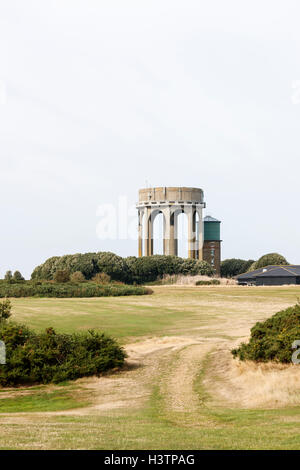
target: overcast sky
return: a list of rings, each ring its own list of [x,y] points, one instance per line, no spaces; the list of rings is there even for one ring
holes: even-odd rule
[[[35,266],[51,256],[69,253],[109,250],[125,256],[137,254],[136,240],[99,240],[96,229],[99,219],[98,206],[118,202],[119,197],[128,197],[129,204],[136,203],[138,190],[148,184],[152,186],[190,186],[203,188],[207,205],[206,213],[222,220],[223,257],[257,258],[267,252],[281,252],[291,263],[300,263],[299,173],[300,99],[300,1],[166,0],[0,0],[0,180],[1,230],[0,276],[8,269],[19,269],[28,278]]]

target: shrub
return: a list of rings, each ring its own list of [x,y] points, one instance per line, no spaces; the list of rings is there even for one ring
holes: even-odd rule
[[[70,272],[67,270],[57,270],[54,276],[54,281],[58,283],[64,283],[69,281],[70,279]]]
[[[224,277],[233,277],[243,273],[247,271],[254,262],[254,260],[246,260],[231,258],[233,259],[227,259],[221,262],[221,276]]]
[[[237,348],[232,350],[233,356],[243,360],[252,360],[258,362],[263,362],[272,361],[284,363],[290,363],[292,354],[292,343],[296,340],[300,340],[300,305],[299,303],[294,306],[286,309],[277,313],[265,321],[256,323],[252,329],[250,339],[248,343],[243,343]]]
[[[93,330],[86,333],[76,334],[57,334],[53,328],[48,328],[45,332],[38,334],[30,330],[25,326],[11,322],[0,324],[0,339],[6,344],[6,364],[0,367],[0,386],[14,386],[22,384],[37,384],[56,383],[67,380],[73,380],[85,376],[98,375],[113,368],[122,366],[126,356],[124,351],[115,340],[104,334]]]
[[[277,253],[270,253],[265,255],[264,255],[257,261],[252,264],[248,269],[248,271],[250,271],[271,265],[287,265],[289,264],[285,258],[281,255]]]
[[[152,295],[154,291],[150,288],[148,287],[146,288],[145,289],[145,293],[148,295]]]
[[[7,320],[11,315],[11,303],[9,299],[5,299],[1,302],[0,303],[0,324]]]
[[[25,280],[21,273],[20,274],[20,270],[19,272],[18,270],[14,272],[13,276],[13,280],[18,281],[23,281]]]
[[[200,286],[215,285],[220,285],[220,280],[216,279],[211,279],[213,280],[198,280],[195,284],[196,286]]]
[[[75,271],[77,272],[72,273],[70,277],[70,281],[74,283],[80,283],[85,281],[85,277],[84,276],[80,271]]]
[[[109,275],[105,273],[97,273],[92,279],[92,281],[98,284],[109,284],[111,281],[111,279]]]
[[[22,283],[6,283],[2,281],[0,284],[0,297],[55,297],[60,298],[83,297],[97,297],[112,296],[135,295],[143,295],[147,294],[146,288],[137,286],[112,284],[108,285],[102,285],[91,282],[73,284],[69,283],[57,283],[46,281],[25,281]]]
[[[13,273],[9,270],[8,270],[5,275],[4,279],[7,281],[11,281],[13,277],[12,274]]]

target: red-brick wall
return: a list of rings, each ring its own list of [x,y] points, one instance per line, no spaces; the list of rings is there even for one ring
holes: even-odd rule
[[[208,262],[216,271],[217,275],[220,275],[221,252],[221,242],[219,241],[204,241],[203,250],[203,260]]]

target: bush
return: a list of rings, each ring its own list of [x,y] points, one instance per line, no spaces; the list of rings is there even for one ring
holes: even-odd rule
[[[98,375],[113,368],[122,366],[126,355],[123,349],[117,344],[115,340],[104,334],[92,330],[86,333],[78,334],[57,334],[53,328],[48,328],[45,332],[38,334],[30,330],[25,326],[11,322],[0,324],[0,340],[4,341],[6,348],[6,364],[0,367],[0,386],[14,386],[24,384],[37,384],[56,383],[68,380],[73,380],[85,376]]]
[[[145,287],[141,287],[129,285],[116,285],[112,284],[108,285],[102,285],[91,282],[79,283],[75,284],[69,283],[55,283],[51,281],[40,282],[36,281],[25,281],[22,283],[17,283],[13,284],[2,281],[0,284],[0,298],[7,297],[55,297],[59,298],[86,297],[95,297],[133,295],[144,295],[148,293]]]
[[[213,279],[211,280],[199,280],[194,284],[197,286],[201,286],[216,285],[220,285],[220,281],[217,279]]]
[[[85,281],[85,277],[84,276],[80,271],[75,271],[77,272],[72,273],[70,277],[70,281],[74,283],[80,283]]]
[[[254,262],[254,260],[246,260],[231,258],[233,259],[227,259],[221,262],[221,277],[233,277],[243,273],[247,271]]]
[[[253,263],[248,269],[248,271],[250,271],[258,269],[266,266],[273,265],[289,265],[289,264],[285,258],[281,255],[277,253],[271,253],[269,254],[263,255],[259,260]]]
[[[54,281],[58,283],[64,283],[69,281],[70,279],[70,274],[69,270],[57,270],[54,276]]]
[[[248,343],[243,343],[237,348],[232,350],[232,354],[242,360],[252,360],[258,362],[262,362],[273,361],[283,363],[290,363],[292,354],[292,343],[296,340],[300,340],[300,305],[299,303],[294,306],[286,309],[277,313],[265,321],[256,323],[252,329],[250,339]]]
[[[111,281],[111,279],[109,275],[105,273],[97,273],[92,279],[92,281],[98,284],[109,284]]]
[[[9,299],[5,299],[1,302],[0,303],[0,324],[7,320],[11,315],[11,303]]]

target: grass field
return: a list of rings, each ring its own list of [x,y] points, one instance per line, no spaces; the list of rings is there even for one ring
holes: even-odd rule
[[[160,286],[154,288],[153,296],[143,296],[78,299],[12,299],[14,318],[38,330],[51,326],[59,331],[68,332],[92,328],[99,328],[116,337],[127,348],[128,364],[124,370],[98,378],[89,378],[63,384],[15,389],[0,389],[0,449],[272,449],[300,449],[300,367],[290,366],[240,364],[231,358],[230,350],[249,335],[249,330],[256,321],[264,319],[281,309],[296,303],[300,290],[295,287],[252,287],[222,286],[210,287]]]

